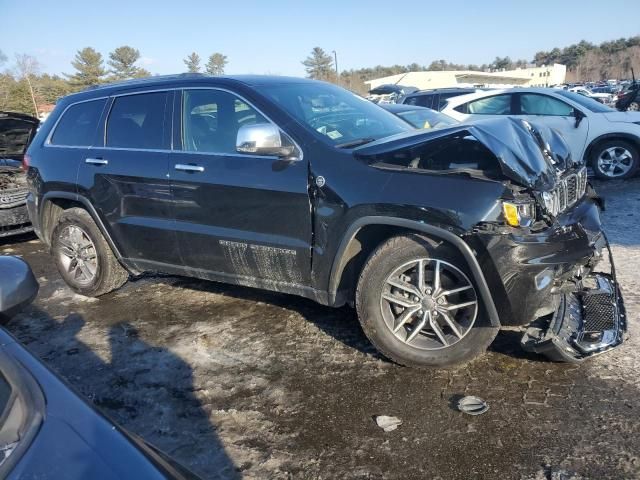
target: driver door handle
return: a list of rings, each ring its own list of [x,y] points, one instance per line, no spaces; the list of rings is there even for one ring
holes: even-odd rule
[[[174,168],[176,170],[195,173],[196,172],[200,173],[205,171],[203,170],[205,170],[203,166],[188,164],[176,164]]]
[[[99,158],[86,158],[85,161],[85,163],[89,164],[98,165],[106,165],[108,164],[108,160]]]

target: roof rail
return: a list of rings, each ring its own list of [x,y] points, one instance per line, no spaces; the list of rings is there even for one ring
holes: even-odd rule
[[[88,86],[85,90],[96,90],[116,86],[122,86],[142,84],[152,81],[161,80],[167,80],[185,78],[194,78],[207,77],[208,75],[202,73],[198,73],[184,72],[186,73],[163,75],[158,75],[147,77],[130,79],[110,82],[102,84]]]

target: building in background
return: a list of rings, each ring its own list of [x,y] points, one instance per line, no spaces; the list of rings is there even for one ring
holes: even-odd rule
[[[518,86],[519,87],[548,87],[565,83],[566,71],[566,66],[561,64],[552,64],[554,65],[499,71],[487,72],[464,70],[466,71],[430,71],[412,72],[394,75],[371,80],[365,82],[370,90],[384,84],[391,84],[411,86],[421,89],[428,89],[454,87],[474,87],[478,88],[487,87],[497,88]]]

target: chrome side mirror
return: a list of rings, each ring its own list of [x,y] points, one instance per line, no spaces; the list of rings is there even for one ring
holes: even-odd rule
[[[24,307],[31,303],[38,293],[39,286],[30,267],[25,261],[20,258],[12,256],[0,256],[0,316],[9,317],[17,313]]]
[[[236,142],[236,152],[264,156],[273,156],[294,159],[296,156],[296,148],[290,140],[281,132],[277,126],[269,123],[259,123],[261,124],[243,125],[238,131]]]

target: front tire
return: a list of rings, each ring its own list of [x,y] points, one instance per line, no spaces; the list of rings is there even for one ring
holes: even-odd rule
[[[447,367],[465,363],[482,354],[495,338],[499,329],[490,325],[465,262],[451,248],[417,235],[404,235],[391,238],[378,247],[369,258],[361,273],[356,292],[356,306],[360,322],[366,335],[378,350],[396,363],[413,367]]]
[[[623,140],[609,140],[599,144],[593,149],[590,161],[590,163],[597,178],[605,180],[618,179],[626,179],[632,177],[637,171],[640,160],[637,148],[632,144]]]
[[[128,280],[128,273],[119,263],[99,229],[87,211],[80,208],[72,208],[63,212],[52,234],[51,245],[51,252],[55,259],[60,274],[67,284],[77,293],[87,296],[96,297],[107,293],[123,285]]]

